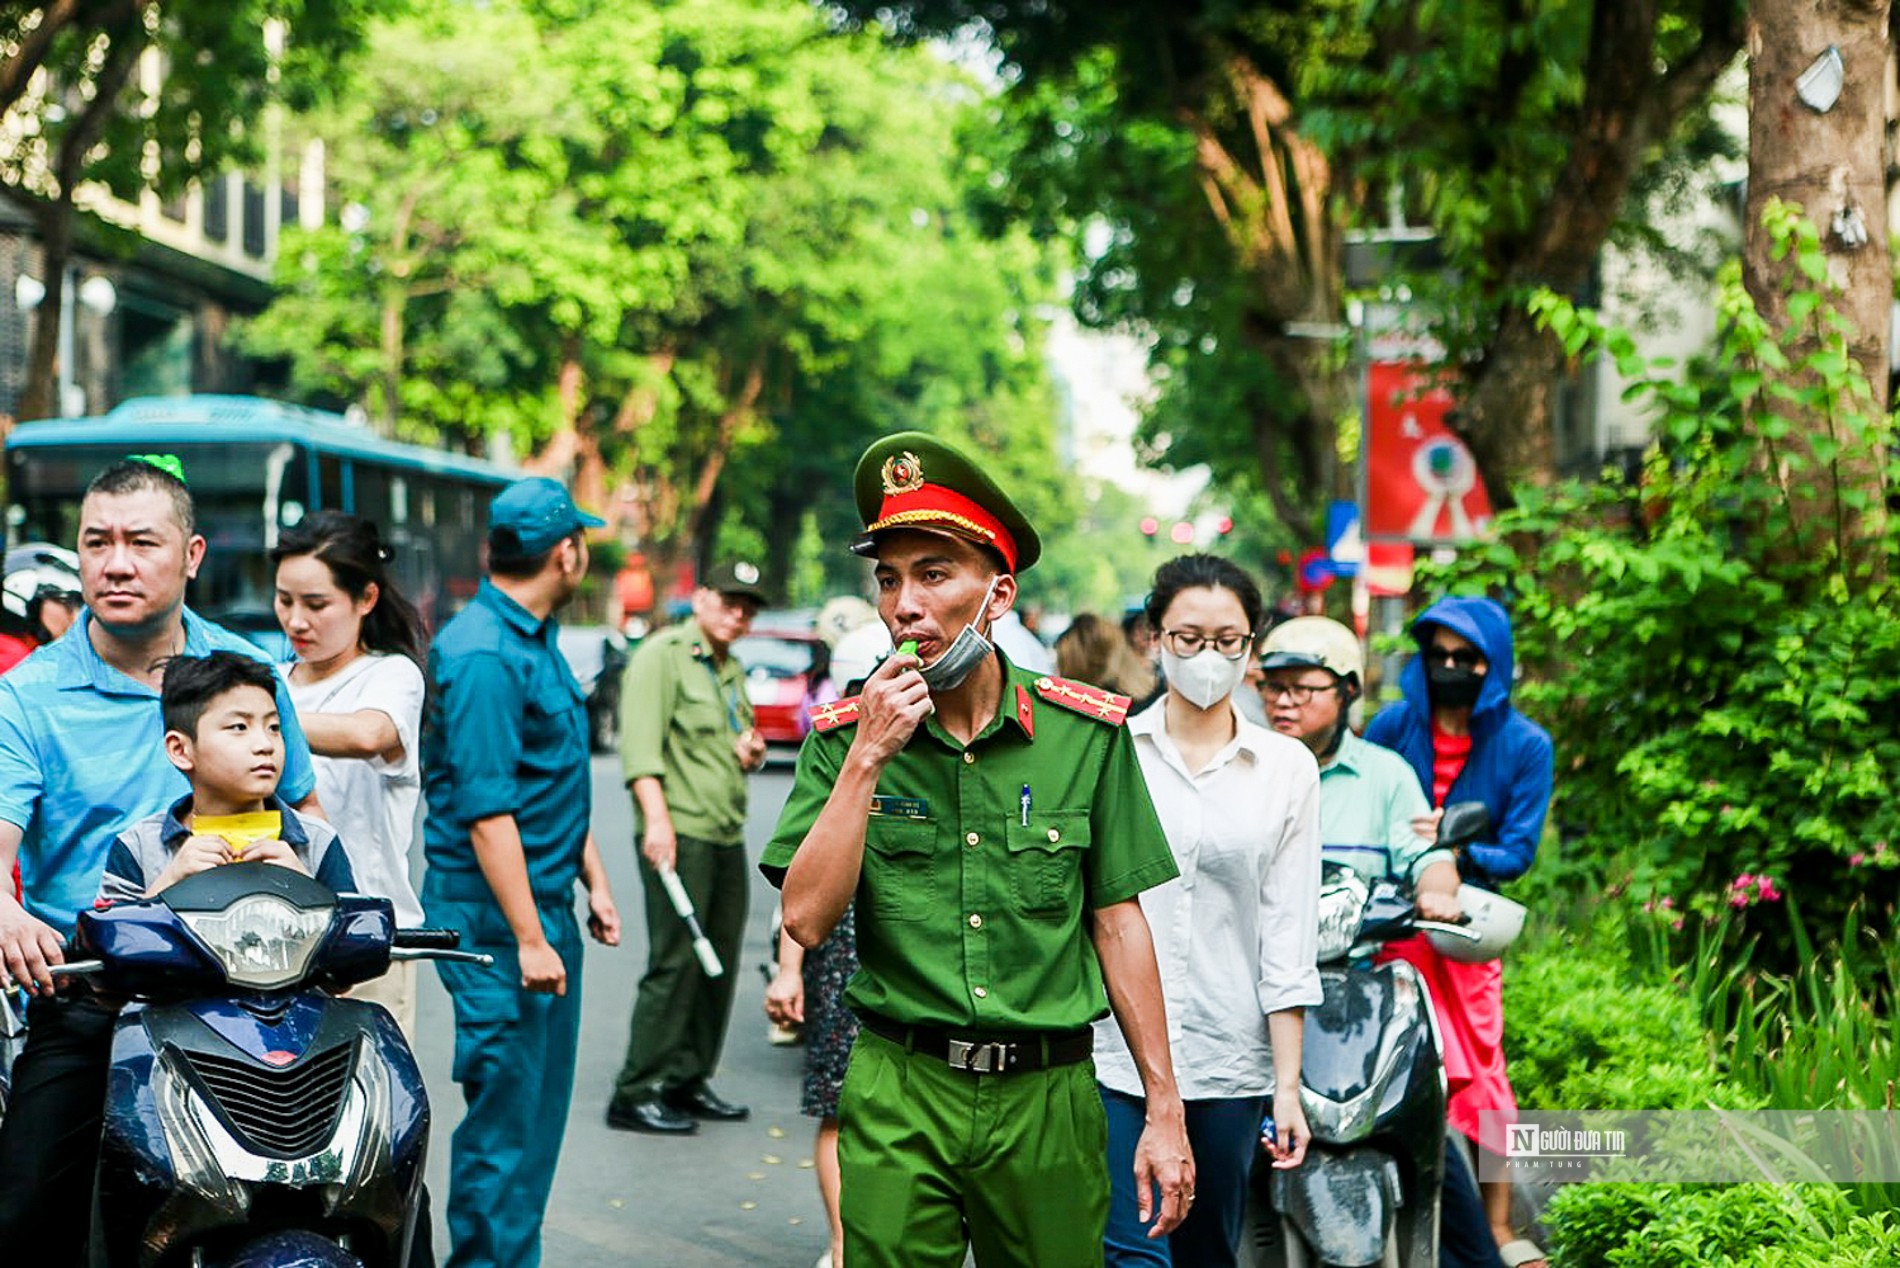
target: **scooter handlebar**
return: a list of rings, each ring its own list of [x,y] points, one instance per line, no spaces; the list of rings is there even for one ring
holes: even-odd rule
[[[1482,939],[1481,933],[1465,924],[1458,924],[1429,920],[1414,920],[1411,927],[1420,932],[1441,932],[1476,943]]]
[[[437,950],[454,950],[459,946],[461,935],[459,930],[442,928],[397,929],[392,940],[392,947]]]
[[[391,950],[390,957],[392,961],[430,960],[466,963],[487,967],[492,966],[495,961],[493,955],[455,950],[443,950],[399,947]]]

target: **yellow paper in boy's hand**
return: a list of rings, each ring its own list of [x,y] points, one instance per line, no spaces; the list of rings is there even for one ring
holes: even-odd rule
[[[261,840],[280,839],[282,834],[282,816],[280,811],[272,810],[233,815],[213,816],[198,815],[193,817],[192,830],[198,834],[223,837],[232,848],[234,859],[241,859],[245,850],[251,843]]]

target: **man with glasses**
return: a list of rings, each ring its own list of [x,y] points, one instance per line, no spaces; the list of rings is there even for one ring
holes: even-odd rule
[[[1272,729],[1305,742],[1321,766],[1321,837],[1327,857],[1351,866],[1370,882],[1389,878],[1414,887],[1421,917],[1454,922],[1462,915],[1456,897],[1459,878],[1451,853],[1433,848],[1439,814],[1427,804],[1417,778],[1402,756],[1354,735],[1348,724],[1349,707],[1362,694],[1363,654],[1357,637],[1343,625],[1325,617],[1300,617],[1277,626],[1265,641],[1261,662],[1264,679],[1260,691]]]
[[[730,649],[746,633],[766,596],[759,568],[742,560],[713,569],[692,595],[692,618],[650,637],[627,668],[622,694],[622,765],[641,827],[649,957],[633,1011],[628,1050],[605,1116],[611,1128],[679,1136],[697,1131],[699,1121],[743,1121],[750,1110],[721,1099],[708,1084],[722,1048],[734,994],[734,973],[708,978],[694,954],[690,932],[667,896],[661,874],[676,871],[722,964],[730,970],[738,961],[747,912],[749,879],[743,841],[747,802],[746,775],[763,764],[766,744],[756,731],[743,668]]]

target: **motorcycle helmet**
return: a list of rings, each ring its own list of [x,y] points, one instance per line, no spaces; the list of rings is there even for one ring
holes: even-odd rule
[[[43,640],[48,636],[40,618],[43,603],[51,599],[75,608],[83,602],[78,556],[72,551],[43,541],[17,546],[5,554],[4,580],[0,582],[0,604],[9,619],[8,624],[26,628]]]
[[[1357,637],[1343,624],[1325,617],[1309,616],[1286,621],[1271,630],[1262,651],[1261,668],[1265,671],[1287,668],[1318,667],[1331,672],[1346,685],[1348,702],[1362,692],[1364,669],[1363,652]]]
[[[1457,896],[1465,917],[1463,935],[1428,928],[1423,932],[1431,945],[1446,959],[1473,964],[1497,960],[1521,932],[1527,911],[1522,905],[1494,892],[1468,884],[1460,886]]]

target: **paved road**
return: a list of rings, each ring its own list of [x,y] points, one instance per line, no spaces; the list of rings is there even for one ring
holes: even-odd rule
[[[706,1124],[695,1138],[673,1139],[610,1131],[603,1123],[604,1104],[623,1057],[634,989],[645,962],[645,924],[633,858],[630,805],[612,757],[594,763],[594,824],[627,925],[624,945],[610,950],[589,942],[584,971],[585,1008],[577,1086],[547,1225],[544,1260],[552,1268],[604,1268],[638,1264],[682,1268],[809,1268],[828,1243],[811,1163],[814,1122],[797,1114],[803,1048],[775,1048],[765,1042],[760,964],[766,952],[775,894],[757,875],[732,1027],[716,1086],[723,1096],[752,1106],[751,1121],[734,1125]],[[437,1116],[429,1173],[438,1213],[437,1251],[447,1247],[439,1216],[447,1191],[447,1140],[462,1111],[459,1089],[449,1078],[453,1019],[433,971],[424,967],[419,1013],[420,1058]],[[754,777],[747,852],[756,861],[790,786],[785,768],[774,768]]]

